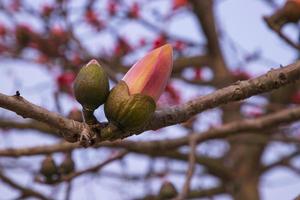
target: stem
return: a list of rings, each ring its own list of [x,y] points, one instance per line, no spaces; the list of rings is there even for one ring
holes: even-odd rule
[[[95,116],[94,115],[94,110],[93,110],[83,107],[82,111],[84,120],[86,124],[87,123],[89,125],[94,125],[98,123],[98,122]]]

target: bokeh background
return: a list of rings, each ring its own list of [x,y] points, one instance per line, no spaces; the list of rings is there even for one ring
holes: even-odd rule
[[[12,96],[17,90],[29,101],[66,116],[72,111],[77,111],[81,108],[72,95],[72,82],[78,70],[92,58],[98,59],[109,75],[112,88],[133,63],[147,52],[166,43],[171,43],[174,48],[174,60],[207,54],[206,39],[192,4],[187,1],[167,0],[55,0],[0,0],[0,92]],[[269,16],[286,2],[282,0],[214,0],[214,13],[220,46],[229,71],[236,80],[243,80],[263,74],[273,68],[292,63],[299,57],[299,51],[289,46],[266,25],[263,16]],[[185,179],[185,173],[188,167],[188,162],[170,158],[129,152],[126,156],[107,165],[99,171],[85,174],[72,180],[69,199],[130,199],[141,198],[151,194],[157,194],[162,184],[169,181],[180,191]],[[215,77],[220,77],[207,65],[201,61],[184,64],[180,72],[174,73],[159,103],[160,108],[179,104],[209,93],[227,84],[215,85]],[[0,172],[25,187],[32,188],[54,199],[66,199],[69,183],[63,182],[56,185],[41,183],[35,179],[40,176],[39,171],[44,155],[14,157],[0,157]],[[58,144],[63,140],[59,136],[28,128],[19,128],[5,122],[28,123],[32,120],[26,120],[7,110],[0,109],[0,149],[23,148]],[[283,166],[275,167],[260,176],[258,188],[262,200],[293,199],[300,193],[300,161],[297,154],[290,162],[294,169]],[[192,132],[200,133],[224,122],[224,108],[216,108],[198,114],[189,124],[177,125],[155,131],[151,131],[125,139],[135,141],[165,140],[184,136]],[[117,153],[119,148],[99,148],[76,149],[72,151],[72,157],[79,171],[101,163]],[[270,139],[261,155],[260,160],[265,166],[274,162],[300,149],[297,143],[289,143]],[[241,118],[257,118],[269,112],[267,106],[271,103],[270,96],[263,94],[243,101],[240,106]],[[201,156],[223,159],[232,146],[226,140],[212,140],[197,145],[197,153]],[[202,189],[214,187],[220,183],[219,179],[208,172],[205,166],[198,164],[191,185],[192,189]],[[0,199],[16,199],[20,197],[20,191],[0,179]],[[299,27],[296,23],[284,27],[284,32],[294,41],[298,41]],[[285,107],[289,107],[300,103],[300,96],[296,88]],[[296,123],[286,129],[285,133],[294,138],[300,138]],[[234,199],[228,194],[216,194],[202,199]],[[52,155],[57,164],[62,163],[65,153],[58,152]],[[102,107],[96,111],[96,116],[99,121],[106,121]],[[179,150],[185,154],[189,148],[184,147]]]

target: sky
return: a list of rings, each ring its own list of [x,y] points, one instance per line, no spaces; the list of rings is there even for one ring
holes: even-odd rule
[[[219,4],[216,8],[219,27],[222,32],[223,49],[228,63],[234,68],[244,68],[254,76],[264,73],[273,68],[292,63],[298,55],[272,32],[268,28],[262,20],[262,16],[271,14],[272,9],[260,0],[218,0]],[[29,65],[23,62],[8,61],[2,60],[0,70],[0,92],[6,94],[14,94],[17,88],[21,93],[27,100],[55,111],[52,95],[55,90],[54,77],[50,76],[48,71],[36,65]],[[113,179],[102,177],[98,179],[93,179],[89,178],[78,178],[74,184],[78,190],[72,194],[74,199],[94,199],[100,195],[115,200],[121,199],[129,192],[133,195],[142,194],[146,189],[145,185],[133,183],[127,183],[125,188],[124,183]],[[282,168],[277,168],[262,177],[260,189],[263,200],[286,199],[292,199],[299,194],[300,178]],[[32,131],[21,132],[15,131],[10,136],[0,135],[0,147],[15,147],[52,144],[57,141],[51,138],[40,137]],[[201,42],[200,35],[202,31],[197,28],[195,20],[191,15],[180,14],[169,24],[157,24],[176,34],[182,36],[188,36],[193,40]],[[75,158],[79,168],[84,168],[91,164],[103,160],[111,153],[107,150],[79,150],[75,152]],[[144,140],[177,137],[185,133],[178,130],[177,126],[164,129],[160,135],[150,132],[137,136],[132,136],[131,140]],[[136,155],[130,155],[125,159],[127,173],[141,173],[147,169],[148,160]],[[295,147],[274,143],[264,157],[264,162],[268,163],[278,159],[279,155],[285,155]],[[200,130],[206,130],[209,126],[210,118],[218,119],[212,123],[218,123],[219,109],[204,112],[199,116]],[[265,59],[261,61],[243,65],[238,62],[247,52],[259,51]],[[227,147],[223,144],[215,145],[207,144],[200,145],[199,153],[217,155],[220,150]],[[135,24],[130,24],[123,29],[124,34],[131,30],[131,34],[127,37],[132,41],[142,34]],[[192,179],[192,185],[196,187],[207,187],[215,184],[216,180],[208,178],[204,180]],[[79,106],[76,102],[70,100],[68,96],[63,96],[62,101],[65,115],[73,106]],[[200,92],[192,89],[185,94],[185,99],[211,92],[210,88],[203,88]],[[22,178],[15,179],[26,185],[30,183],[30,177],[15,169],[15,174],[22,174]],[[0,185],[0,194],[10,200],[12,193],[7,187]],[[41,161],[42,157],[37,155],[37,158],[23,158],[15,160],[29,163],[33,161],[37,163]],[[103,170],[122,171],[120,163],[115,163],[108,166]],[[161,180],[156,179],[151,181],[151,187],[153,191],[159,190]],[[235,52],[228,44],[232,39],[244,52]],[[169,180],[176,182],[176,186],[180,187],[183,181],[180,177],[172,176]],[[16,117],[13,113],[0,110],[0,117]],[[171,162],[173,168],[183,169],[187,167],[179,162]],[[166,0],[158,7],[163,11],[169,8],[168,0]],[[296,27],[288,27],[285,31],[295,38],[294,31]],[[105,46],[109,47],[112,42],[107,35],[103,35],[106,41]],[[62,189],[58,188],[52,192],[57,192],[62,199]],[[216,200],[223,200],[230,199],[226,196],[219,196]],[[103,119],[101,109],[97,111],[99,119]],[[158,162],[155,166],[158,170],[164,167]],[[100,40],[86,41],[87,46]],[[176,82],[179,87],[186,88],[182,82]],[[124,192],[119,194],[114,191],[116,187]],[[34,186],[39,189],[46,191],[46,187]],[[58,155],[54,156],[57,161],[63,159]],[[149,37],[153,37],[148,32],[142,32]],[[135,190],[142,187],[140,191]],[[142,56],[142,53],[135,57]],[[38,164],[32,167],[37,168]],[[202,168],[196,170],[200,172]],[[44,2],[40,0],[35,2]],[[252,101],[260,101],[255,99]]]

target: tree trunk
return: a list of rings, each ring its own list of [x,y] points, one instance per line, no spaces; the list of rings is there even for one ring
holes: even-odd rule
[[[224,158],[224,164],[232,170],[233,178],[228,182],[233,183],[229,187],[230,192],[234,200],[260,200],[259,187],[259,181],[261,165],[261,155],[262,155],[266,145],[266,143],[259,141],[267,141],[262,139],[266,138],[266,134],[251,134],[245,134],[232,137],[228,140],[230,148],[227,154]],[[223,119],[224,123],[235,121],[241,119],[242,117],[240,114],[240,107],[239,103],[234,103],[229,105],[223,106],[223,112],[224,110]]]

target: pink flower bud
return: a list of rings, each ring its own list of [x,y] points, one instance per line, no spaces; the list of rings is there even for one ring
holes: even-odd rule
[[[123,79],[126,83],[129,89],[130,94],[142,94],[147,95],[151,97],[156,101],[158,100],[165,88],[170,77],[173,62],[172,61],[173,53],[172,46],[168,44],[165,45],[150,52],[145,56],[133,65],[131,69],[127,72]]]
[[[151,117],[155,111],[156,107],[156,102],[164,90],[171,74],[172,66],[172,46],[168,44],[152,51],[136,63],[133,66],[119,83],[111,90],[104,107],[105,115],[111,124],[109,130],[113,127],[121,128],[123,130],[135,130],[135,128],[139,127],[146,123]],[[102,137],[113,139],[113,135],[110,135],[110,130]]]

